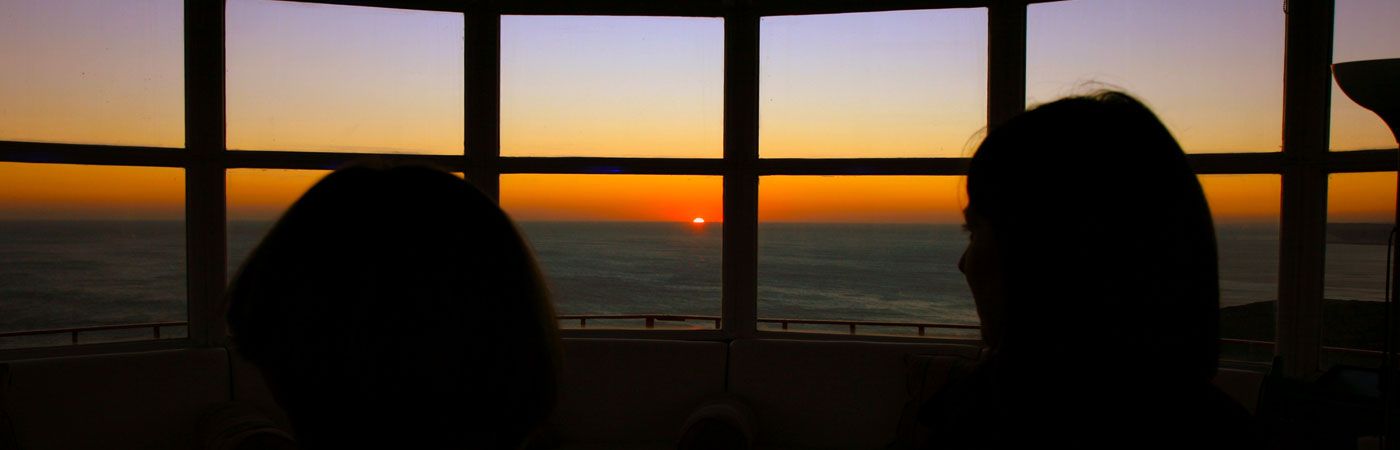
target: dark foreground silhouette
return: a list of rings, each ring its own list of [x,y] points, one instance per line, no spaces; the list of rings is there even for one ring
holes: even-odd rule
[[[937,448],[1253,448],[1254,432],[1248,412],[1210,383],[1217,369],[1219,289],[1213,223],[1200,186],[1177,142],[1149,109],[1125,94],[1109,92],[1091,96],[1067,98],[1029,110],[990,132],[970,162],[967,181],[970,243],[960,265],[971,287],[989,352],[984,362],[934,396],[919,412]]]
[[[354,167],[335,171],[313,187],[284,214],[242,267],[230,289],[228,323],[238,351],[260,368],[275,399],[286,410],[301,448],[518,448],[555,406],[559,356],[557,323],[538,268],[521,234],[496,204],[465,181],[442,171],[419,167],[376,168]]]

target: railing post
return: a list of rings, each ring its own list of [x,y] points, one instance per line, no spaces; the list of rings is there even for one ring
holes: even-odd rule
[[[713,320],[715,324],[715,329],[722,329],[722,325],[721,320],[723,319],[717,318]]]
[[[787,321],[782,321],[781,324],[781,329],[786,330],[788,329],[789,325]]]
[[[74,345],[78,344],[78,331],[73,331],[71,334],[71,341]]]
[[[850,334],[856,334],[856,324],[852,323],[849,325]]]
[[[586,328],[586,318],[581,318],[579,319],[580,323],[580,328]]]
[[[916,327],[918,328],[918,335],[921,336],[925,336],[925,326],[920,325],[920,326]]]
[[[646,329],[650,329],[654,328],[655,321],[655,317],[646,317]]]
[[[155,325],[157,326],[153,326],[153,331],[154,339],[158,339],[157,340],[161,338],[160,329],[160,325]]]

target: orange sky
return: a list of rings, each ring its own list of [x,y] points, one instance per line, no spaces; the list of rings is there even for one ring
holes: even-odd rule
[[[47,164],[0,163],[0,219],[184,219],[184,169],[175,168],[115,167]]]
[[[965,197],[962,177],[942,176],[864,176],[834,177],[812,176],[770,176],[759,179],[759,220],[767,222],[888,222],[897,223],[920,222],[961,223]]]
[[[228,219],[233,220],[269,220],[278,218],[304,192],[326,175],[330,171],[310,170],[235,169],[227,171]]]
[[[722,180],[716,176],[614,175],[550,175],[516,174],[501,176],[502,205],[516,220],[611,221],[689,221],[699,216],[710,222],[722,222]],[[14,163],[0,163],[0,219],[180,219],[184,210],[184,175],[181,169]],[[768,176],[760,179],[760,220],[768,222],[911,222],[960,223],[965,196],[961,177],[908,176]],[[228,171],[228,213],[230,220],[267,220],[274,219],[327,171],[238,169]],[[1207,175],[1200,178],[1218,222],[1275,222],[1279,215],[1280,178],[1276,175]],[[1390,222],[1394,215],[1396,173],[1333,174],[1329,191],[1329,220],[1339,222]]]
[[[1381,173],[1351,173],[1331,175],[1329,183],[1328,202],[1329,221],[1340,222],[1363,222],[1386,223],[1395,221],[1395,214],[1397,177],[1395,172],[1383,172]]]
[[[1280,220],[1281,208],[1281,177],[1277,175],[1266,174],[1262,175],[1204,175],[1199,178],[1216,223],[1249,222],[1276,222]]]
[[[722,178],[715,176],[612,175],[555,175],[513,174],[500,176],[501,204],[516,220],[525,221],[543,220],[558,221],[660,221],[687,222],[699,217],[709,222],[722,222]]]

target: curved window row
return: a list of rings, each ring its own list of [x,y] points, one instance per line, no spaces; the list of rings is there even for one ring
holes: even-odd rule
[[[1127,90],[1155,109],[1191,156],[1215,213],[1221,258],[1223,358],[1264,363],[1276,354],[1309,368],[1373,358],[1381,343],[1366,320],[1383,298],[1384,245],[1374,235],[1394,222],[1396,149],[1385,124],[1316,77],[1332,61],[1395,57],[1400,6],[1369,0],[1292,1],[1288,13],[1275,0],[1123,2],[1104,0],[989,2],[989,6],[889,11],[869,2],[831,3],[816,11],[788,1],[661,3],[632,9],[542,1],[520,10],[413,10],[391,0],[347,2],[377,7],[266,0],[64,0],[0,5],[0,54],[9,55],[0,78],[0,259],[0,352],[19,355],[220,343],[224,332],[217,310],[223,285],[277,215],[327,170],[368,155],[396,162],[432,164],[458,173],[499,199],[527,233],[549,278],[564,328],[575,335],[723,339],[742,336],[890,339],[976,339],[976,315],[956,263],[961,250],[962,168],[987,126],[1040,102],[1103,88]]]

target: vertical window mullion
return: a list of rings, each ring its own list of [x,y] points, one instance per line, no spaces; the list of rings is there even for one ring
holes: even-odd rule
[[[465,132],[464,147],[467,157],[466,175],[476,186],[493,199],[499,199],[500,115],[500,14],[495,11],[468,11],[465,20],[466,31],[465,56]]]
[[[225,1],[184,0],[185,109],[186,163],[186,214],[188,306],[189,336],[195,345],[218,345],[225,334],[215,306],[222,296],[227,273],[225,171],[223,157],[226,149],[225,106]]]
[[[1282,211],[1280,235],[1280,266],[1277,311],[1277,355],[1281,356],[1288,374],[1300,377],[1311,375],[1319,369],[1326,221],[1327,174],[1323,166],[1328,152],[1334,0],[1290,0],[1287,4],[1285,44],[1283,142],[1285,165],[1282,175]]]
[[[752,337],[757,330],[758,208],[758,181],[756,169],[758,154],[759,107],[759,17],[750,7],[736,7],[726,12],[724,27],[724,98],[723,139],[725,167],[723,197],[724,222],[722,244],[722,324],[725,334],[731,337]]]
[[[1025,110],[1026,84],[1026,46],[1027,6],[1023,3],[998,2],[988,7],[988,78],[987,125],[989,129],[998,125]]]

